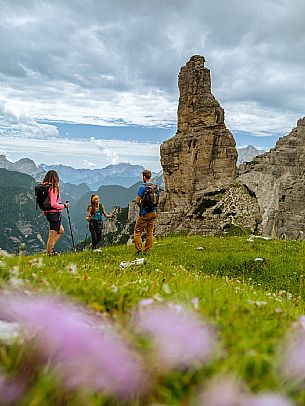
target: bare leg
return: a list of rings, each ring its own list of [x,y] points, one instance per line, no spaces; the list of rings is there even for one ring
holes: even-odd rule
[[[47,243],[47,254],[50,255],[54,247],[55,243],[56,231],[54,230],[50,230],[49,233],[49,235]]]
[[[55,246],[59,239],[60,239],[64,232],[64,229],[62,225],[61,224],[60,229],[58,234],[57,232],[54,238],[54,246]]]
[[[47,244],[47,254],[50,255],[53,251],[55,245],[58,241],[64,232],[64,229],[62,225],[60,227],[59,233],[56,232],[58,231],[52,230],[49,231],[49,236]]]

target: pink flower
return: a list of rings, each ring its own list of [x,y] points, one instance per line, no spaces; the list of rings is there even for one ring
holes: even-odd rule
[[[141,332],[147,334],[151,337],[156,348],[161,366],[170,368],[181,367],[186,367],[207,361],[211,356],[215,346],[215,336],[214,331],[195,315],[186,311],[182,308],[178,311],[172,306],[167,306],[153,307],[151,306],[140,311],[136,318],[137,329]]]
[[[96,320],[88,316],[84,310],[56,298],[46,297],[31,297],[13,296],[3,298],[0,302],[0,313],[10,320],[20,322],[23,326],[27,336],[34,336],[35,343],[41,354],[54,364],[63,377],[64,385],[68,388],[84,388],[95,391],[104,391],[109,394],[114,394],[120,397],[129,398],[136,394],[143,389],[146,380],[144,368],[141,361],[128,345],[114,330],[109,324],[103,323],[98,326]]]
[[[240,384],[236,379],[226,377],[221,380],[217,378],[212,381],[208,386],[203,395],[200,402],[200,405],[205,406],[244,406],[242,402],[243,398],[242,396],[243,392]]]
[[[247,391],[240,382],[239,383],[236,379],[229,377],[221,379],[215,379],[209,384],[202,397],[200,403],[203,406],[294,406],[287,398],[277,394],[269,393],[258,395],[252,394]]]
[[[291,381],[297,381],[305,384],[305,332],[304,328],[300,325],[295,331],[286,338],[286,342],[281,350],[280,359],[280,370],[281,374],[286,380]]]
[[[293,405],[287,398],[277,394],[268,393],[268,394],[259,395],[246,398],[244,402],[243,401],[243,406],[293,406]]]
[[[154,303],[154,299],[150,298],[146,299],[143,299],[139,301],[138,305],[141,306],[148,306]]]
[[[25,383],[21,380],[15,379],[17,380],[7,378],[3,375],[0,375],[0,405],[4,406],[15,405],[23,396],[25,388]]]

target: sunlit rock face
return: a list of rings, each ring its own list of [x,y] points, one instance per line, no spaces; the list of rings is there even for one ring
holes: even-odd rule
[[[180,95],[179,100],[177,134],[161,145],[161,163],[163,167],[165,186],[160,205],[161,213],[158,220],[157,234],[165,234],[175,232],[210,235],[226,230],[233,226],[244,227],[270,237],[305,238],[305,118],[298,120],[297,125],[288,135],[278,140],[275,147],[268,152],[256,157],[252,161],[241,165],[236,173],[237,152],[234,139],[224,122],[224,111],[211,92],[210,72],[204,65],[205,61],[203,56],[193,56],[181,69],[178,81]]]
[[[262,217],[262,230],[263,234],[276,237],[284,236],[295,239],[300,238],[304,239],[305,227],[305,206],[304,202],[305,198],[305,117],[298,120],[297,125],[288,135],[279,139],[275,147],[265,154],[255,158],[252,162],[240,165],[238,180],[242,183],[247,185],[256,195]]]
[[[186,65],[181,68],[178,81],[180,94],[178,112],[178,129],[176,135],[162,144],[161,149],[161,162],[164,173],[166,196],[166,210],[170,211],[190,205],[206,190],[211,186],[220,186],[236,179],[236,169],[237,153],[235,140],[224,124],[224,111],[211,92],[211,85],[210,72],[204,65],[205,59],[201,56],[193,56]]]
[[[158,223],[157,232],[161,234],[179,231],[185,231],[190,234],[214,234],[234,221],[241,225],[255,229],[260,220],[259,210],[255,198],[249,194],[249,190],[241,186],[230,187],[236,180],[236,172],[237,153],[235,139],[224,124],[224,111],[211,92],[211,83],[210,72],[204,65],[205,59],[201,56],[193,56],[186,65],[182,67],[179,76],[178,83],[180,94],[178,112],[178,129],[176,135],[162,144],[161,149],[161,163],[163,168],[165,185],[165,191],[162,197],[161,212]]]

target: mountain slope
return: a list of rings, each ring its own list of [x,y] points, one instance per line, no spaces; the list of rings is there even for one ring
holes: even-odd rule
[[[10,171],[15,171],[19,172],[24,173],[31,176],[37,180],[41,180],[45,173],[43,169],[36,166],[35,162],[28,158],[23,158],[15,162],[11,162],[7,159],[5,155],[0,155],[0,168],[6,169]]]
[[[132,165],[128,163],[120,163],[116,165],[110,165],[104,168],[96,169],[76,169],[70,166],[60,165],[56,165],[50,166],[42,164],[39,166],[46,171],[52,169],[56,170],[59,174],[61,181],[68,183],[78,184],[85,183],[93,190],[97,189],[102,185],[118,185],[126,187],[131,186],[141,179],[141,174],[145,167],[138,165]]]
[[[252,145],[248,145],[248,146],[241,148],[239,148],[237,149],[238,153],[238,158],[237,165],[238,165],[244,162],[249,162],[253,160],[256,156],[261,155],[266,152],[266,151],[258,149]]]
[[[36,202],[33,188],[36,182],[31,176],[15,171],[10,171],[0,168],[0,227],[1,231],[0,236],[0,248],[10,252],[18,252],[22,243],[25,244],[27,252],[36,252],[44,250],[48,235],[48,224],[43,214],[40,209],[36,209]],[[68,250],[71,246],[70,238],[68,232],[69,230],[66,218],[63,218],[63,224],[67,232],[62,238],[58,245],[60,249]]]

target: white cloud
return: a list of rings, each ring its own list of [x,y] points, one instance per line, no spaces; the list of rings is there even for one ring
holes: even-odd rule
[[[86,160],[84,160],[84,166],[91,169],[96,167],[96,164],[92,162],[90,162]]]
[[[114,163],[118,163],[118,157],[120,162],[127,162],[142,165],[156,171],[160,171],[159,144],[154,144],[116,140],[99,140],[93,141],[81,139],[73,139],[51,138],[46,139],[28,138],[24,139],[20,138],[16,143],[16,137],[5,136],[0,138],[0,149],[4,150],[16,160],[24,157],[28,157],[32,159],[38,164],[43,163],[51,165],[59,163],[72,166],[76,168],[84,167],[84,160],[90,163],[94,162],[97,168],[101,168]]]
[[[253,133],[257,136],[266,136],[281,133],[288,133],[296,124],[298,117],[292,112],[285,110],[274,110],[271,108],[261,106],[255,102],[246,102],[242,103],[224,103],[223,106],[226,112],[225,119],[227,127],[231,129]]]
[[[51,125],[43,124],[39,123],[34,120],[28,115],[24,113],[14,110],[8,106],[8,104],[0,101],[0,134],[13,136],[20,137],[37,137],[41,138],[48,137],[53,137],[59,135],[56,127]]]
[[[177,78],[180,67],[185,64],[192,54],[202,54],[207,58],[206,66],[211,69],[213,82],[213,93],[225,109],[228,125],[231,130],[245,130],[254,133],[286,131],[305,113],[305,26],[304,22],[305,4],[304,0],[258,0],[254,2],[240,0],[220,1],[200,0],[150,1],[128,0],[98,1],[66,0],[30,0],[25,3],[14,0],[2,0],[0,11],[0,37],[7,40],[0,42],[0,78],[2,98],[15,115],[10,123],[7,111],[2,130],[14,135],[35,136],[51,136],[54,129],[37,123],[37,119],[63,120],[80,123],[104,125],[134,124],[148,126],[167,126],[175,123],[178,99]]]
[[[111,159],[111,164],[114,165],[120,162],[124,162],[118,158],[120,157],[116,151],[112,151],[107,148],[104,148],[98,145],[98,142],[96,142],[97,145],[101,152],[105,154],[105,155]]]

